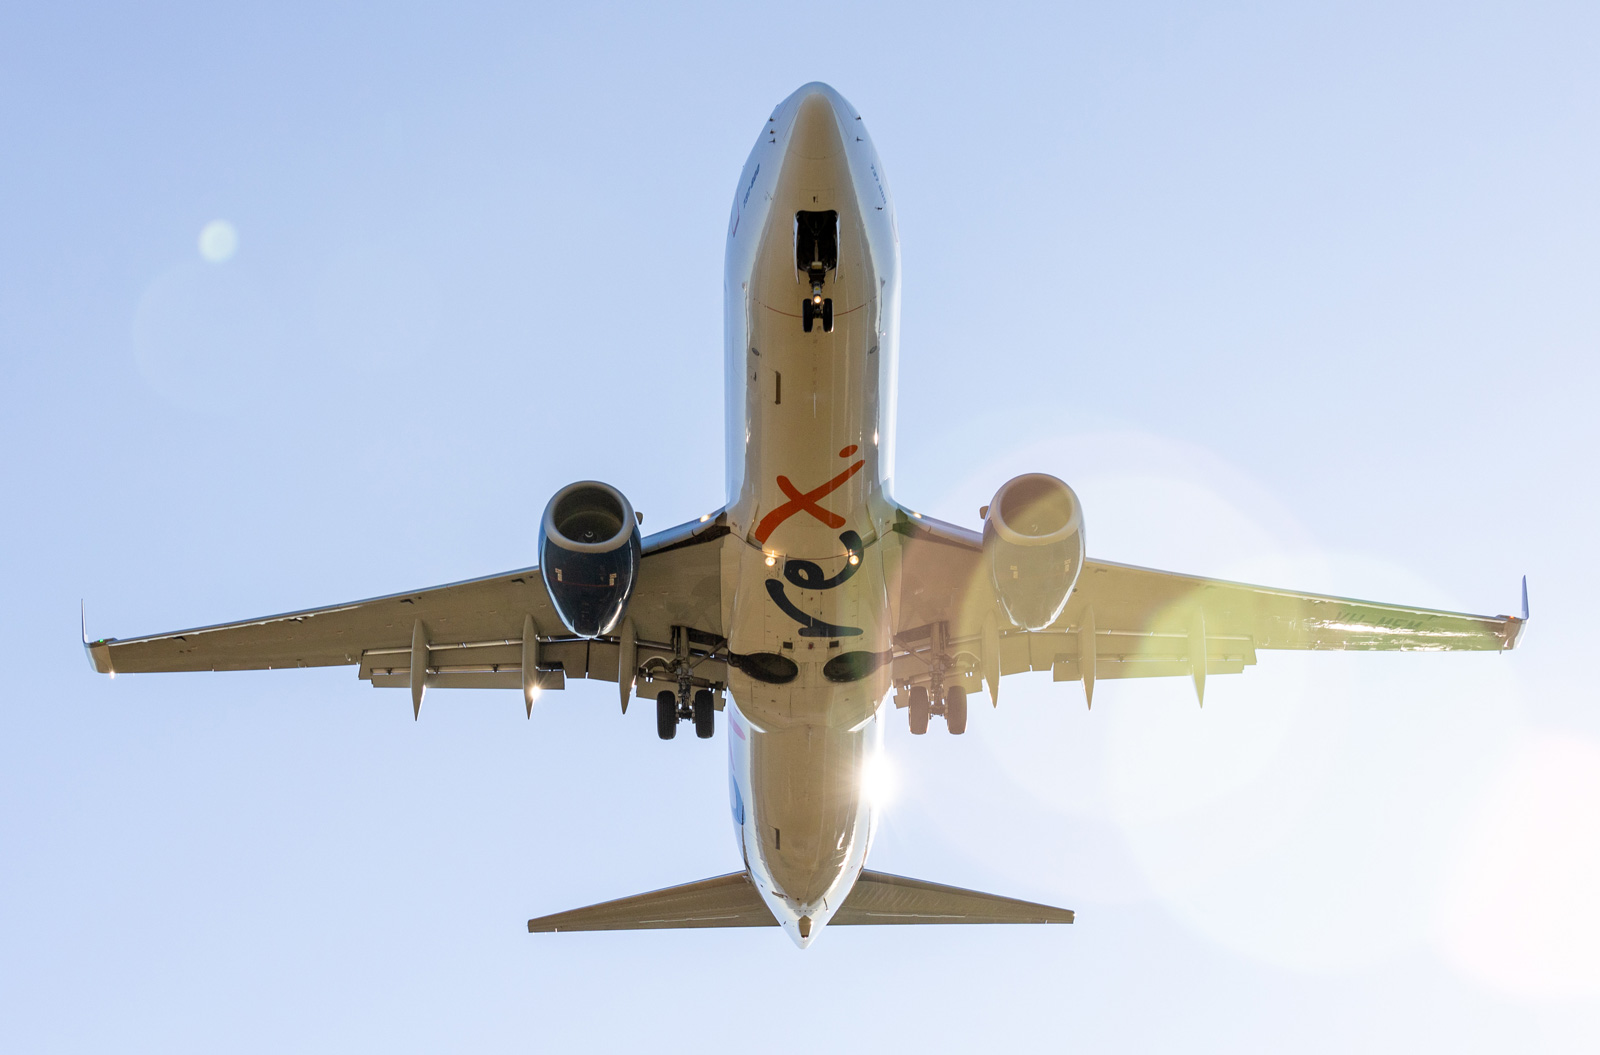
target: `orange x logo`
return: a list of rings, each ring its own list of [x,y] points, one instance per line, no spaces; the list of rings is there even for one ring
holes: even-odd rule
[[[779,475],[776,482],[789,501],[768,513],[759,523],[754,537],[758,544],[763,544],[775,529],[785,521],[802,510],[832,529],[841,528],[846,522],[845,518],[820,506],[818,501],[830,494],[857,473],[864,466],[864,460],[858,460],[846,470],[814,489],[803,493],[785,476]],[[853,446],[840,453],[842,457],[856,452]]]

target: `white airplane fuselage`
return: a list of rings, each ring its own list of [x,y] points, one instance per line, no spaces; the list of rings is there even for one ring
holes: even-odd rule
[[[764,900],[796,943],[807,946],[848,895],[864,864],[874,833],[874,803],[862,786],[882,751],[881,705],[889,692],[890,604],[884,535],[890,518],[899,285],[898,238],[881,164],[860,118],[829,86],[809,83],[778,106],[745,164],[730,217],[725,278],[729,527],[724,552],[724,612],[730,654],[729,690],[730,795],[741,852]]]
[[[781,103],[763,128],[739,178],[728,226],[725,278],[727,501],[723,509],[644,540],[628,498],[602,481],[580,480],[554,493],[540,521],[538,566],[349,603],[161,634],[82,641],[92,667],[102,674],[355,665],[374,686],[408,689],[415,720],[428,687],[521,689],[529,718],[540,688],[563,688],[570,677],[615,680],[624,712],[635,693],[656,691],[657,734],[668,740],[689,717],[699,738],[715,735],[714,690],[725,687],[731,808],[746,870],[528,920],[530,933],[767,924],[750,890],[801,948],[832,923],[1072,923],[1070,910],[863,869],[874,839],[886,700],[897,672],[911,734],[925,734],[931,713],[954,735],[966,730],[968,692],[996,699],[1002,674],[1049,671],[1054,681],[1081,680],[1088,703],[1097,678],[1189,677],[1201,701],[1208,675],[1236,673],[1256,662],[1256,650],[1504,651],[1514,648],[1528,620],[1525,582],[1522,616],[1482,616],[1256,586],[1086,559],[1081,503],[1063,480],[1037,472],[1004,482],[982,514],[982,534],[920,518],[892,501],[900,282],[898,233],[881,163],[858,114],[828,85],[807,84]]]

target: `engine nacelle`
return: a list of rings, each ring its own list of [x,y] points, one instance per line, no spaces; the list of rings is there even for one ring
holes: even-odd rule
[[[642,553],[637,518],[625,495],[609,485],[595,481],[579,481],[556,492],[544,511],[539,544],[540,571],[549,595],[562,622],[573,633],[589,639],[610,633],[621,623],[637,579]]]
[[[988,509],[983,530],[983,546],[994,588],[1010,620],[1024,630],[1041,630],[1053,624],[1061,614],[1081,572],[1084,560],[1083,518],[1080,502],[1070,486],[1048,474],[1027,474],[1008,481],[996,493]]]

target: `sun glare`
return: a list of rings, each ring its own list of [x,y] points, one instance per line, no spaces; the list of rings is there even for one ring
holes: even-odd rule
[[[880,752],[868,756],[863,763],[860,774],[862,796],[875,806],[882,807],[892,799],[895,786],[894,774],[888,757]]]

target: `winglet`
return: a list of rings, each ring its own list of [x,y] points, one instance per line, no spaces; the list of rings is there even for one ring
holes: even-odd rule
[[[1527,587],[1527,578],[1524,574],[1522,581],[1522,593],[1521,616],[1503,616],[1505,627],[1502,637],[1502,651],[1513,649],[1517,646],[1529,620],[1529,605]]]
[[[115,676],[110,657],[109,639],[93,642],[88,637],[86,625],[86,607],[80,598],[80,621],[81,637],[86,656],[92,669],[99,673]]]

